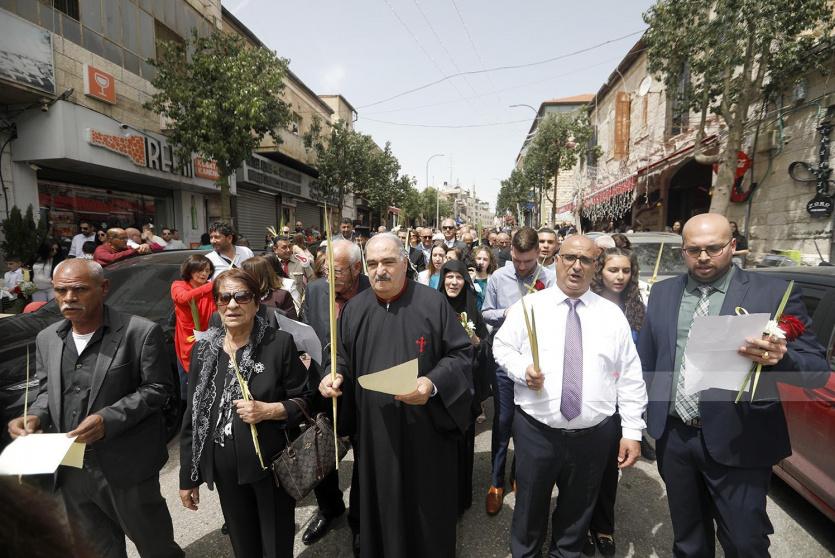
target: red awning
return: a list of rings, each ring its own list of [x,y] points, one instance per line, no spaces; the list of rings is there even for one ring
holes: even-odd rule
[[[634,189],[637,183],[637,172],[616,182],[610,184],[585,197],[584,200],[584,206],[590,206],[604,202],[616,196],[630,192]]]

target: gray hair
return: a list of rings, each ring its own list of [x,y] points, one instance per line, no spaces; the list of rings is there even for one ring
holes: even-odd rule
[[[408,259],[408,253],[405,249],[404,244],[396,234],[389,232],[379,233],[375,235],[370,239],[368,241],[366,245],[366,251],[374,244],[381,242],[389,242],[396,245],[398,248],[398,252],[401,259]]]
[[[349,259],[349,264],[352,266],[361,261],[362,256],[362,252],[359,246],[355,243],[344,238],[333,238],[332,243],[334,252],[334,256],[341,251],[347,252]],[[325,248],[325,253],[327,253],[327,248]]]
[[[103,267],[98,263],[93,260],[78,258],[69,258],[58,263],[53,271],[53,275],[57,274],[64,267],[77,265],[84,266],[91,277],[99,283],[101,283],[105,278]]]

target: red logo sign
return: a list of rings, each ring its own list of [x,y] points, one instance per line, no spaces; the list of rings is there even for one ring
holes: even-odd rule
[[[194,175],[197,177],[217,181],[220,177],[219,171],[216,162],[212,160],[207,160],[196,156],[193,161],[194,165]]]
[[[115,78],[110,74],[87,64],[84,64],[84,91],[85,95],[92,97],[111,104],[116,104]]]

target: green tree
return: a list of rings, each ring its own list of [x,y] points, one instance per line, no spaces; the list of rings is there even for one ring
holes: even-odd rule
[[[664,79],[668,91],[679,91],[677,101],[700,115],[695,146],[696,161],[708,164],[718,162],[720,166],[711,202],[710,212],[725,213],[735,176],[737,152],[741,149],[751,104],[771,91],[779,91],[817,65],[821,70],[828,57],[812,53],[813,47],[825,50],[832,44],[833,6],[829,0],[796,0],[792,2],[776,2],[756,0],[660,0],[644,14],[644,20],[650,27],[644,38],[648,46],[649,69]],[[718,152],[708,155],[702,151],[707,113],[715,113],[727,127],[727,138]]]
[[[4,234],[4,239],[0,243],[0,247],[6,257],[13,256],[20,257],[24,264],[30,265],[34,262],[39,247],[45,241],[48,234],[48,224],[46,219],[40,219],[37,224],[35,223],[32,205],[29,205],[24,215],[17,206],[13,206],[10,211],[9,216],[0,223]]]
[[[317,183],[319,194],[339,208],[340,215],[347,194],[364,190],[368,184],[376,180],[374,173],[377,169],[374,162],[376,155],[380,150],[370,136],[354,131],[341,121],[328,128],[323,127],[321,119],[315,117],[310,128],[303,138],[306,149],[313,151],[316,157],[315,167],[319,173]]]
[[[502,181],[498,195],[496,205],[496,215],[503,216],[509,210],[513,215],[517,215],[520,206],[527,202],[533,192],[522,170],[518,168],[514,168],[509,178]]]
[[[400,202],[402,223],[406,226],[412,227],[421,225],[425,222],[424,217],[421,213],[422,211],[422,200],[421,193],[416,189],[417,178],[403,175],[400,180],[407,180],[409,185],[405,185],[403,195]]]
[[[377,212],[381,222],[385,222],[389,206],[398,206],[397,201],[404,192],[409,180],[404,181],[399,176],[400,164],[392,152],[390,142],[387,142],[382,150],[376,149],[372,151],[369,167],[370,171],[367,180],[361,185],[357,185],[357,193],[367,200],[371,208]]]
[[[451,202],[442,196],[439,198],[437,189],[432,187],[427,187],[420,193],[421,213],[424,223],[435,223],[436,217],[436,210],[441,219],[445,216],[452,215],[453,210]],[[436,227],[440,224],[436,222]]]
[[[180,161],[189,161],[193,153],[216,162],[221,176],[217,183],[221,193],[221,214],[224,221],[231,218],[228,179],[259,145],[266,134],[271,133],[276,142],[282,142],[276,130],[287,126],[291,118],[289,107],[281,98],[289,61],[262,47],[250,47],[238,36],[220,32],[202,37],[195,32],[187,43],[162,42],[162,56],[149,62],[157,68],[157,74],[152,83],[158,92],[144,106],[174,121],[174,128],[168,132]]]
[[[580,112],[551,114],[541,120],[524,158],[523,171],[530,186],[539,188],[539,201],[541,207],[542,195],[551,203],[550,224],[556,220],[557,198],[560,171],[573,169],[577,163],[598,150],[597,146],[589,147],[593,132],[585,111]]]

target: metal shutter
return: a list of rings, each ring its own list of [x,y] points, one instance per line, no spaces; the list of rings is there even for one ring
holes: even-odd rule
[[[239,185],[237,195],[237,210],[238,218],[236,227],[240,236],[244,236],[249,240],[251,248],[257,252],[264,248],[267,227],[278,227],[277,197],[272,195],[244,188]]]
[[[298,201],[296,207],[296,221],[302,221],[304,228],[316,226],[320,231],[322,228],[322,215],[319,206],[308,202]]]

